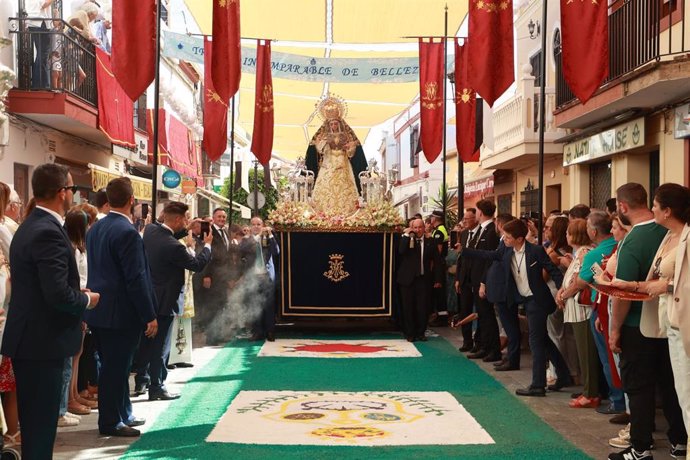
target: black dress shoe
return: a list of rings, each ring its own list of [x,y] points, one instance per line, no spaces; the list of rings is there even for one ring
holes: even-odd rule
[[[573,381],[568,381],[562,382],[557,380],[554,384],[548,385],[547,388],[550,391],[555,392],[559,391],[563,388],[568,387],[573,385]]]
[[[494,367],[495,372],[496,371],[508,371],[519,370],[520,368],[519,366],[515,366],[511,365],[508,363],[502,363],[504,364]]]
[[[162,390],[164,391],[159,391],[155,392],[149,391],[149,399],[150,401],[161,400],[174,400],[180,398],[180,394],[172,394],[167,391],[168,390]]]
[[[249,339],[251,341],[259,341],[264,340],[264,337],[261,335],[257,333],[253,333]]]
[[[508,362],[504,359],[499,360],[501,361],[495,362],[493,364],[494,367],[498,367],[503,365],[507,363]]]
[[[266,334],[266,340],[270,342],[274,342],[275,340],[275,336],[273,332],[270,332]]]
[[[143,425],[146,423],[146,419],[142,418],[136,418],[135,416],[135,418],[125,424],[129,427],[134,427]]]
[[[468,359],[482,359],[488,356],[486,352],[482,350],[479,350],[479,351],[471,353],[470,352],[467,356]]]
[[[478,346],[480,345],[474,344],[470,350],[468,351],[471,353],[477,353],[483,350]]]
[[[483,362],[498,362],[502,361],[502,357],[500,353],[498,354],[492,355],[488,355],[483,358],[482,359]]]
[[[174,365],[178,368],[190,368],[194,367],[194,364],[190,363],[183,362],[181,363],[177,363]]]
[[[539,397],[543,397],[547,395],[544,389],[528,387],[529,388],[522,388],[518,389],[515,391],[516,395],[523,396]]]
[[[406,336],[406,340],[409,342],[414,342],[416,340],[415,337],[411,336]]]
[[[135,396],[139,396],[145,394],[147,390],[149,385],[147,384],[135,384],[134,391],[133,389],[132,395]]]
[[[166,365],[166,367],[168,370],[173,370],[177,368],[177,365],[175,364],[170,364]]]
[[[469,345],[464,345],[459,348],[459,351],[463,353],[472,351],[473,345],[467,344]]]
[[[141,435],[140,431],[134,428],[124,425],[122,426],[99,430],[100,434],[108,436],[127,437],[137,437]]]
[[[421,336],[416,339],[423,342],[429,341],[428,340],[426,336],[425,336]]]

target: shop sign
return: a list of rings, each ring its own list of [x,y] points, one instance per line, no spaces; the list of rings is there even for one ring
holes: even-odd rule
[[[134,193],[134,197],[138,200],[151,201],[152,197],[152,185],[149,181],[138,179],[132,176],[126,176],[129,177],[132,183]],[[97,169],[91,169],[92,184],[92,188],[95,192],[106,187],[110,180],[120,177],[122,177],[120,174],[104,171]]]
[[[167,169],[162,175],[162,182],[165,187],[169,189],[174,189],[178,187],[181,182],[181,178],[180,174],[176,171],[172,169]]]
[[[195,181],[193,180],[183,180],[181,183],[181,189],[183,194],[187,194],[191,195],[196,193],[197,186]]]
[[[645,142],[644,116],[587,138],[571,143],[565,144],[564,149],[563,166],[567,166],[609,156],[613,154],[643,146]]]
[[[135,131],[135,147],[124,147],[116,144],[112,144],[112,150],[113,154],[125,159],[135,164],[142,165],[148,165],[148,155],[147,151],[148,147],[148,137],[140,133]]]
[[[467,183],[464,186],[464,197],[467,198],[479,195],[483,195],[484,196],[493,194],[494,190],[494,177],[493,176],[483,179]]]
[[[686,138],[690,138],[690,104],[686,104],[675,109],[674,130],[674,138],[679,139]]]

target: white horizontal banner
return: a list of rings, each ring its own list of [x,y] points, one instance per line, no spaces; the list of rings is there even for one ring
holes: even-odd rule
[[[403,58],[318,58],[273,51],[272,56],[272,78],[282,78],[294,80],[343,83],[397,83],[416,82],[419,78],[419,63],[417,57]],[[203,38],[168,32],[164,32],[164,43],[163,56],[203,64],[204,45]],[[256,49],[251,47],[242,47],[242,71],[246,73],[255,73],[256,63]],[[453,68],[450,61],[448,67]]]

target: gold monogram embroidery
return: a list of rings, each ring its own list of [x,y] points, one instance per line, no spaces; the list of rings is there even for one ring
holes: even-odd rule
[[[503,11],[509,8],[512,3],[506,0],[503,0],[499,2],[494,2],[490,0],[476,0],[475,3],[477,10],[485,10],[489,13],[499,12],[499,10]]]
[[[223,8],[224,8],[234,3],[236,3],[237,0],[218,0],[218,5]]]
[[[425,85],[425,93],[421,99],[421,103],[424,108],[431,110],[442,107],[443,103],[439,95],[439,91],[438,87],[437,82],[427,82]]]
[[[210,89],[208,89],[207,96],[210,101],[216,103],[220,103],[227,107],[227,104],[225,103],[217,92]]]
[[[457,92],[456,97],[456,98],[464,103],[468,103],[470,100],[473,94],[472,90],[467,88],[463,88],[461,92]]]
[[[324,276],[331,281],[337,283],[341,281],[350,276],[350,274],[344,270],[344,255],[340,254],[330,254],[329,257],[329,270],[323,273]]]
[[[273,111],[273,94],[271,85],[265,85],[262,91],[262,97],[257,103],[262,112],[269,112]]]

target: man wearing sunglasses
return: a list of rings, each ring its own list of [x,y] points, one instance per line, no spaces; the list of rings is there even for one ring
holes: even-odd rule
[[[25,458],[51,458],[56,434],[65,359],[74,356],[82,345],[81,316],[85,309],[95,307],[101,297],[98,293],[80,290],[79,275],[72,245],[63,227],[63,216],[72,203],[75,187],[67,168],[57,164],[45,164],[36,168],[32,177],[32,187],[37,206],[15,233],[10,251],[12,286],[12,295],[0,353],[12,359],[16,380],[19,417],[22,433],[22,453]]]

